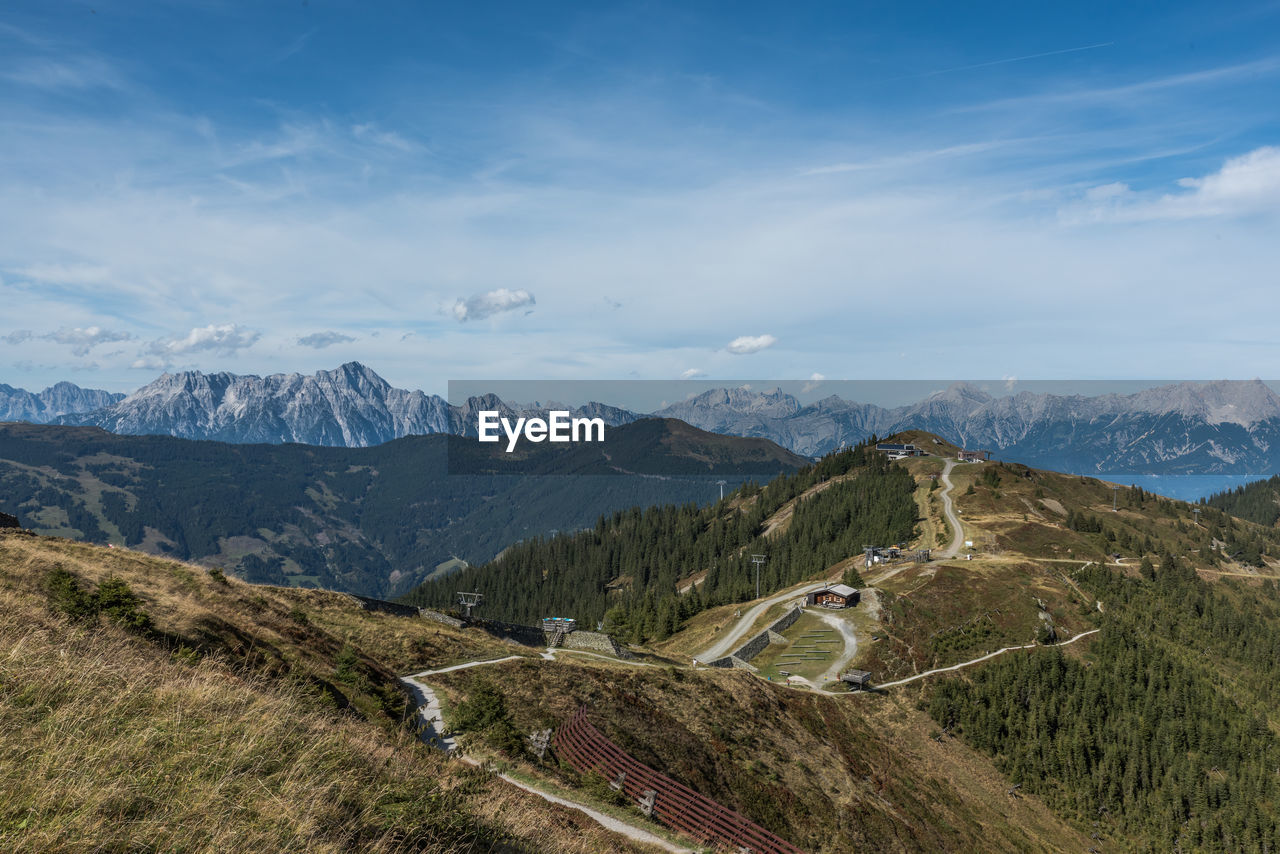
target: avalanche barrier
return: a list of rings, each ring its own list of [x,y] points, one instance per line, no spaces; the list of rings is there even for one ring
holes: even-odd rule
[[[552,745],[558,754],[580,773],[599,773],[641,807],[642,811],[669,826],[705,843],[731,851],[748,851],[752,854],[803,854],[798,848],[733,811],[640,763],[603,736],[586,718],[586,707],[582,706],[553,736]]]

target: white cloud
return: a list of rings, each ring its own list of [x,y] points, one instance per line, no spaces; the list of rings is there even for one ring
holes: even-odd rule
[[[230,355],[236,351],[250,347],[262,337],[258,331],[243,329],[235,324],[211,325],[194,328],[184,337],[162,338],[152,342],[148,349],[149,354],[162,360],[202,352],[211,352],[222,355]],[[134,367],[151,367],[156,366],[144,358],[134,363]],[[148,364],[138,364],[146,360]]]
[[[458,299],[452,307],[452,315],[460,322],[483,319],[497,314],[511,311],[535,304],[535,297],[525,289],[512,290],[500,288],[495,290],[473,296],[465,300]]]
[[[165,360],[155,356],[142,355],[131,363],[130,367],[134,369],[165,370],[170,364]]]
[[[5,343],[12,345],[20,344],[30,340],[34,337],[34,333],[30,330],[16,330],[8,334],[0,337]]]
[[[689,368],[680,374],[681,379],[686,380],[706,376],[706,372],[697,368]]]
[[[58,343],[71,346],[73,354],[77,356],[86,356],[92,348],[104,343],[132,340],[133,336],[127,332],[110,330],[95,326],[84,328],[62,328],[54,332],[46,334],[40,337]]]
[[[1201,177],[1185,177],[1176,182],[1185,192],[1169,193],[1155,197],[1133,191],[1129,185],[1117,182],[1090,188],[1084,195],[1084,206],[1067,207],[1063,217],[1069,221],[1107,221],[1130,222],[1161,220],[1183,220],[1216,217],[1237,217],[1280,212],[1280,147],[1265,146],[1226,160],[1220,170]]]
[[[1017,377],[1013,375],[1007,375],[1003,377],[1003,381],[1006,391],[1012,392],[1018,381]]]
[[[332,331],[326,331],[309,334],[298,339],[298,344],[316,349],[322,349],[336,344],[356,341],[355,337]]]
[[[773,346],[777,340],[773,335],[765,334],[756,336],[741,336],[736,338],[727,345],[727,350],[731,353],[738,355],[752,354]]]
[[[802,386],[801,393],[807,393],[817,389],[826,378],[822,373],[814,372],[806,383]]]

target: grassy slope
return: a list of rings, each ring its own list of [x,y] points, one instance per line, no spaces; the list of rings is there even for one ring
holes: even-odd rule
[[[1059,820],[1033,798],[1008,798],[1007,786],[986,760],[954,740],[928,737],[936,728],[914,705],[910,695],[831,698],[783,689],[740,672],[631,668],[578,660],[516,662],[432,677],[453,704],[485,683],[501,687],[520,729],[552,725],[586,702],[593,722],[636,758],[733,808],[811,852],[888,851],[1077,851],[1086,849],[1085,837]],[[554,767],[536,768],[522,764],[523,770],[575,783],[576,775]]]
[[[634,850],[575,812],[553,807],[426,749],[403,722],[404,707],[389,668],[358,647],[362,661],[353,680],[335,676],[335,651],[348,641],[333,630],[349,630],[354,646],[396,624],[406,635],[390,645],[393,659],[411,669],[447,662],[481,645],[444,627],[340,608],[322,595],[214,582],[200,569],[127,552],[17,534],[3,534],[0,545],[0,725],[0,848],[11,850],[94,847],[102,850],[567,851]],[[143,639],[106,623],[76,623],[50,611],[41,583],[56,564],[91,582],[112,573],[128,581],[156,622],[157,635]]]

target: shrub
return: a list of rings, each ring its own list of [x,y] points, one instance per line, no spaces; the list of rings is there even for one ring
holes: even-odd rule
[[[98,611],[114,622],[131,631],[146,633],[152,629],[152,620],[139,606],[141,601],[124,580],[111,575],[100,583],[95,595]]]
[[[56,610],[76,620],[87,620],[95,618],[97,614],[97,604],[92,593],[83,588],[78,577],[57,564],[48,574],[45,585],[51,606]]]
[[[335,658],[335,676],[340,680],[349,684],[355,684],[361,679],[360,666],[360,659],[355,649],[350,643],[346,643],[340,650]]]
[[[491,683],[483,682],[478,685],[468,698],[458,705],[453,716],[452,727],[459,730],[477,733],[492,746],[511,755],[521,755],[525,749],[525,742],[513,723],[503,695]]]
[[[150,632],[153,626],[152,618],[140,608],[141,600],[123,579],[113,576],[104,579],[93,593],[85,588],[78,577],[57,565],[47,576],[45,584],[51,606],[56,610],[76,620],[95,620],[100,614],[128,630],[144,634]]]

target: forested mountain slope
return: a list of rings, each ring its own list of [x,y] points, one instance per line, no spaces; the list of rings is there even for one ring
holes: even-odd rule
[[[563,453],[535,444],[509,456],[481,449],[473,439],[442,435],[410,437],[371,448],[334,448],[297,445],[238,445],[155,436],[119,436],[93,428],[0,424],[0,511],[15,514],[32,530],[206,562],[251,581],[326,587],[376,595],[402,593],[453,558],[481,563],[517,540],[556,529],[573,530],[593,524],[601,512],[665,502],[708,502],[717,496],[719,478],[734,484],[798,468],[805,461],[764,440],[717,436],[671,421],[649,420],[610,430],[607,459],[599,446],[582,446]]]
[[[1256,481],[1240,486],[1232,490],[1214,495],[1206,499],[1205,503],[1237,517],[1268,526],[1275,526],[1280,519],[1280,474],[1267,479]]]
[[[754,553],[768,556],[759,573],[762,594],[826,572],[833,565],[861,552],[864,544],[886,545],[913,539],[916,526],[915,480],[905,468],[892,464],[863,444],[760,487],[750,485],[708,508],[670,505],[647,509],[635,508],[600,517],[591,530],[528,541],[509,548],[495,561],[419,587],[406,598],[411,602],[440,606],[452,603],[456,589],[484,593],[486,615],[528,624],[544,616],[567,615],[588,623],[604,621],[608,629],[630,640],[663,639],[676,630],[681,621],[710,606],[753,598],[755,587]],[[765,520],[807,492],[809,496],[797,502],[786,529],[769,531]],[[705,572],[697,586],[680,594],[680,580]]]

